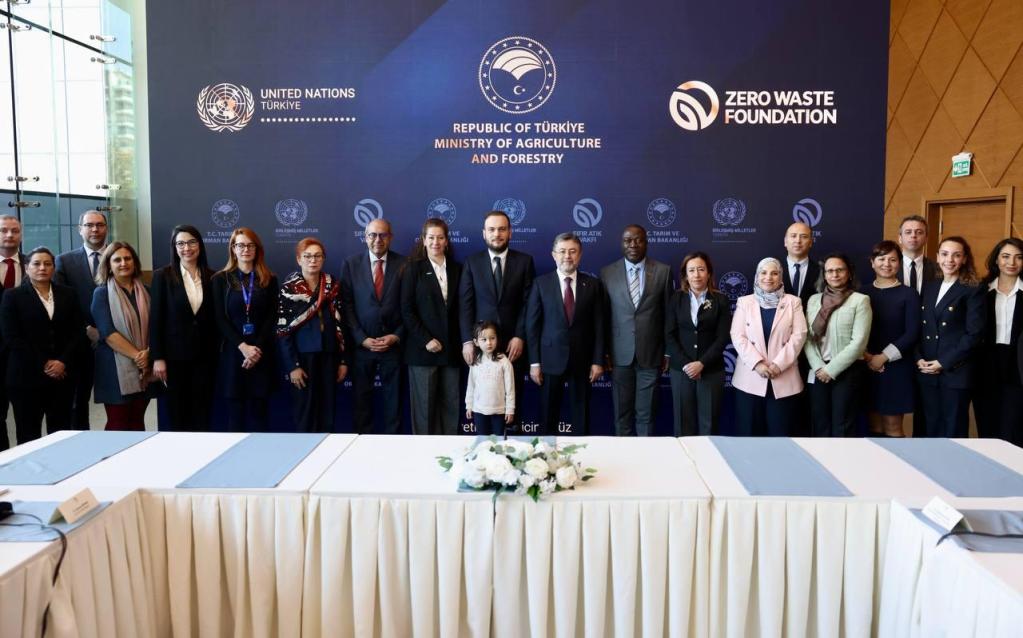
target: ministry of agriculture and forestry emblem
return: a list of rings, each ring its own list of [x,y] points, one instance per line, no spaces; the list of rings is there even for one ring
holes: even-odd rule
[[[516,226],[520,225],[525,218],[526,214],[526,208],[523,200],[514,198],[505,198],[494,202],[493,210],[501,211],[507,214],[512,225]]]
[[[746,204],[741,200],[731,197],[727,197],[718,200],[714,203],[713,210],[713,218],[720,226],[738,226],[744,219],[746,212]]]
[[[234,201],[227,199],[222,199],[215,202],[211,209],[211,218],[215,225],[221,228],[233,228],[237,223],[240,217],[240,210],[238,206]]]
[[[426,212],[427,218],[433,218],[440,219],[450,226],[454,223],[456,217],[457,211],[453,202],[446,198],[436,198],[428,204]]]
[[[489,47],[482,58],[478,72],[478,77],[482,93],[491,105],[506,113],[517,114],[530,112],[538,108],[548,100],[552,94],[556,83],[557,75],[554,61],[546,47],[535,40],[522,36],[511,36],[498,41]]]
[[[298,226],[306,221],[308,214],[308,207],[304,201],[291,198],[279,200],[275,206],[275,215],[280,224],[284,226]]]
[[[734,304],[738,298],[748,293],[748,280],[742,273],[735,271],[731,271],[726,273],[719,279],[719,288],[730,300]]]
[[[227,83],[221,83],[216,85],[206,86],[200,91],[196,103],[196,107],[199,118],[209,129],[216,132],[227,131],[237,132],[246,126],[252,118],[254,113],[254,99],[250,90],[246,86]]]
[[[662,229],[672,224],[676,218],[677,210],[672,201],[666,198],[657,198],[650,202],[647,209],[647,217],[651,224]]]

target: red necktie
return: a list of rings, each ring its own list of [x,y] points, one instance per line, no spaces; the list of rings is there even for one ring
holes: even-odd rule
[[[567,323],[571,326],[573,322],[575,306],[575,300],[571,285],[571,278],[567,276],[564,280],[565,281],[564,298],[564,310]]]
[[[384,285],[383,260],[381,259],[377,259],[374,264],[374,287],[376,296],[378,300],[382,300],[383,289]]]
[[[3,284],[3,289],[9,289],[14,287],[15,283],[15,266],[12,258],[6,258],[2,261],[7,266]]]

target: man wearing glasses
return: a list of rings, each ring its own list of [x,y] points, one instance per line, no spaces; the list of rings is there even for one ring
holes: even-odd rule
[[[374,412],[381,415],[380,432],[394,434],[400,432],[401,341],[405,331],[402,320],[400,295],[401,277],[406,261],[405,256],[389,250],[393,236],[390,222],[378,218],[366,226],[365,235],[368,252],[351,256],[344,263],[341,279],[341,291],[346,322],[353,341],[349,351],[354,353],[352,373],[355,431],[360,434],[372,432]],[[381,383],[378,410],[373,407],[374,381],[377,374]]]
[[[87,333],[92,347],[83,352],[77,366],[71,428],[81,430],[89,430],[89,407],[94,375],[94,351],[99,335],[94,325],[90,310],[98,267],[107,244],[108,224],[105,215],[95,210],[90,210],[81,214],[79,221],[79,233],[83,241],[82,247],[57,256],[54,282],[69,286],[75,290],[79,304],[87,323]]]

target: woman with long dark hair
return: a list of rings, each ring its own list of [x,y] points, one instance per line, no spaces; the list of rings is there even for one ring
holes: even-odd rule
[[[166,400],[169,426],[161,429],[201,431],[209,431],[216,356],[220,337],[214,317],[211,281],[214,272],[208,266],[207,254],[200,231],[191,225],[178,225],[172,231],[170,238],[171,263],[154,271],[151,285],[150,344],[154,376],[167,387]]]

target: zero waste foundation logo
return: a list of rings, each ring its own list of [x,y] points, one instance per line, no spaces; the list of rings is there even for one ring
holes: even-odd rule
[[[299,226],[305,222],[308,216],[308,208],[305,202],[301,200],[292,198],[287,198],[277,202],[275,206],[275,216],[280,224],[287,227],[292,227]]]
[[[602,219],[602,206],[598,201],[592,198],[584,198],[577,201],[573,208],[573,219],[578,226],[585,229],[594,228],[599,224]]]
[[[813,198],[805,198],[798,201],[794,206],[792,212],[792,217],[795,222],[800,222],[806,224],[814,229],[822,220],[823,212],[821,204]]]
[[[672,201],[666,198],[656,198],[648,204],[647,213],[647,217],[651,224],[659,228],[663,228],[669,226],[675,221],[677,214],[677,210]]]
[[[365,229],[372,221],[383,218],[383,212],[381,204],[377,200],[370,198],[364,198],[359,201],[354,208],[353,212],[354,220],[361,228]]]
[[[713,218],[720,226],[737,226],[742,222],[746,215],[746,205],[742,200],[731,197],[726,197],[716,201],[713,206]]]
[[[237,223],[240,217],[240,210],[237,204],[233,201],[229,199],[222,199],[215,202],[211,208],[211,218],[214,224],[221,228],[233,228]]]
[[[506,198],[495,201],[492,209],[504,212],[508,215],[513,226],[518,226],[524,221],[526,214],[526,207],[523,200],[514,198]]]
[[[720,106],[719,99],[714,89],[709,85],[701,81],[688,81],[677,86],[670,96],[669,103],[669,113],[676,124],[683,129],[689,131],[697,131],[707,128],[717,117]],[[693,91],[702,93],[702,98],[708,105],[693,95]]]
[[[732,378],[736,369],[737,353],[733,345],[729,344],[723,351],[723,355],[725,370],[725,387],[732,387]]]
[[[452,225],[456,218],[457,212],[456,208],[453,202],[446,198],[436,198],[428,204],[426,212],[427,218],[434,218],[443,220],[448,226]]]
[[[206,127],[215,132],[229,131],[234,132],[239,131],[249,123],[254,113],[254,99],[250,90],[246,86],[227,83],[221,83],[216,85],[206,86],[200,91],[196,103],[197,112],[200,119]]]
[[[556,69],[554,61],[546,47],[531,38],[520,36],[511,36],[494,43],[485,53],[479,66],[478,77],[482,93],[490,104],[502,111],[513,114],[527,113],[537,109],[549,99],[553,92],[556,82]]]

